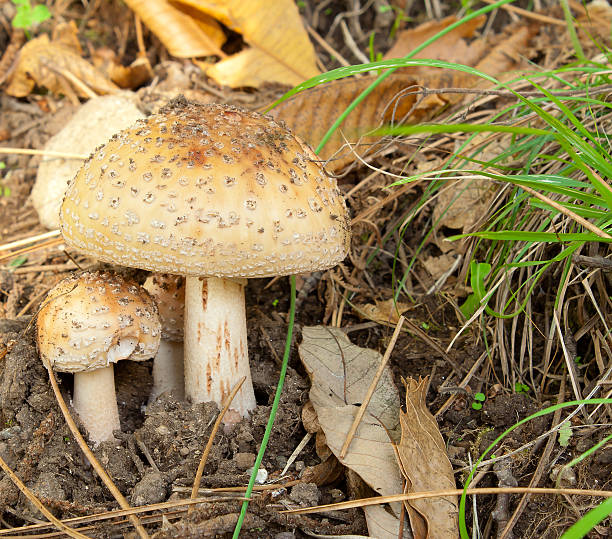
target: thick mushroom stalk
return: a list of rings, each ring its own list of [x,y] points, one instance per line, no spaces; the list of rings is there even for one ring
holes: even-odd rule
[[[244,417],[257,406],[251,380],[247,348],[247,333],[244,291],[246,279],[235,279],[187,277],[185,297],[185,388],[187,396],[194,402],[214,401],[221,404],[235,385],[243,377],[247,378],[229,407]]]
[[[56,285],[50,292],[37,317],[37,341],[39,352],[46,367],[59,371],[74,373],[73,406],[89,434],[90,440],[96,444],[113,438],[113,431],[120,429],[119,416],[115,392],[113,364],[122,359],[145,360],[154,356],[160,341],[160,325],[157,308],[153,300],[144,289],[114,274],[93,272],[69,277]]]
[[[134,339],[121,339],[108,353],[110,364],[106,366],[90,371],[74,372],[73,406],[82,422],[86,426],[90,439],[96,443],[113,439],[113,431],[120,430],[120,423],[115,390],[113,362],[129,358],[134,351],[138,341]]]

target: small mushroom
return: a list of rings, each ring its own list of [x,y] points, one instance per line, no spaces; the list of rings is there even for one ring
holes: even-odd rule
[[[185,288],[183,277],[167,274],[153,274],[148,277],[143,285],[157,303],[161,324],[161,342],[153,363],[153,386],[149,399],[149,403],[153,402],[158,396],[165,392],[171,391],[176,398],[180,400],[184,399],[184,374],[183,361],[184,349],[183,345],[184,325]]]
[[[107,144],[98,148],[78,173],[68,189],[60,213],[61,230],[67,245],[103,261],[160,272],[186,275],[185,308],[185,394],[196,402],[215,401],[220,405],[239,379],[247,377],[231,406],[243,417],[256,406],[248,362],[244,291],[247,278],[277,276],[316,271],[332,267],[346,257],[350,239],[350,221],[343,198],[334,179],[327,174],[310,148],[283,126],[267,116],[226,105],[205,105],[190,103],[179,96],[156,114],[115,135]]]
[[[49,293],[46,300],[37,317],[37,341],[39,352],[45,365],[58,371],[74,373],[73,405],[94,444],[113,439],[113,430],[120,430],[119,416],[115,392],[113,364],[123,359],[139,361],[149,359],[154,356],[160,341],[160,324],[156,305],[147,292],[137,284],[128,282],[118,275],[108,273],[88,272],[66,278],[57,284]]]

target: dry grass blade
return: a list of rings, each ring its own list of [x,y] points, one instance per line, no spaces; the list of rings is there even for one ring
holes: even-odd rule
[[[448,489],[443,490],[373,497],[312,507],[280,511],[284,514],[297,514],[320,513],[331,511],[348,509],[410,500],[454,496],[464,494],[464,489]],[[546,494],[586,496],[612,498],[612,491],[606,490],[581,489],[575,488],[519,487],[485,487],[483,488],[472,488],[465,491],[466,495],[507,494],[518,494],[525,493],[537,495]]]
[[[101,465],[85,441],[78,429],[68,409],[59,389],[56,378],[50,365],[45,365],[48,372],[50,381],[59,406],[64,416],[68,426],[79,446],[95,470],[115,499],[123,509],[132,509],[126,498],[120,492],[108,474]],[[149,535],[142,525],[137,515],[130,513],[129,518],[136,529],[141,539],[148,539]]]
[[[54,238],[47,241],[43,242],[39,244],[29,246],[0,256],[0,262],[3,262],[14,257],[36,251],[45,248],[52,247],[60,245],[64,242],[63,238]]]
[[[584,227],[598,236],[607,239],[612,239],[610,235],[588,221],[560,204],[554,201],[548,197],[529,187],[521,184],[522,189],[530,193],[557,210],[580,224]]]
[[[340,459],[345,458],[352,440],[363,417],[378,383],[383,373],[392,351],[398,338],[403,324],[405,320],[405,316],[400,316],[393,334],[378,368],[374,376],[364,399],[349,431],[340,453]]]
[[[87,536],[71,528],[54,516],[26,486],[14,473],[9,467],[4,460],[0,456],[0,466],[11,479],[19,489],[36,508],[59,529],[71,537],[79,539],[87,539]]]
[[[215,437],[218,430],[225,415],[235,396],[246,379],[246,377],[242,377],[234,387],[228,396],[224,405],[216,420],[199,463],[195,476],[191,494],[191,500],[197,498],[198,490],[200,486],[203,471]],[[193,506],[189,506],[188,513],[193,512]]]
[[[40,156],[59,157],[67,159],[81,159],[85,160],[89,157],[88,155],[67,153],[65,152],[59,152],[47,150],[43,150],[29,149],[18,148],[2,147],[0,150],[0,154],[6,154],[27,155]]]
[[[60,235],[60,231],[58,229],[38,235],[29,237],[2,245],[0,245],[0,251],[5,251],[31,244],[35,243],[39,241],[46,240],[50,238],[55,238]]]

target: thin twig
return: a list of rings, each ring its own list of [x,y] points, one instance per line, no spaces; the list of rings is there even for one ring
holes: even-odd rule
[[[127,510],[132,509],[128,501],[120,492],[108,474],[98,461],[81,434],[68,410],[67,406],[60,391],[56,378],[50,365],[45,365],[48,372],[50,381],[59,406],[64,416],[68,426],[79,446],[95,470],[115,499],[123,509]],[[137,531],[141,539],[149,539],[149,535],[144,528],[136,514],[130,514],[129,518]]]
[[[312,507],[301,508],[281,511],[282,514],[298,514],[317,513],[363,507],[410,500],[455,496],[462,495],[465,491],[465,495],[485,495],[492,494],[497,495],[501,493],[516,494],[525,493],[539,495],[545,494],[586,496],[612,498],[612,490],[599,490],[572,488],[497,487],[484,487],[482,488],[453,489],[440,490],[383,496],[378,496],[370,498],[365,498]]]
[[[191,500],[197,498],[198,493],[205,465],[209,454],[216,434],[222,422],[224,416],[231,404],[235,396],[246,379],[246,377],[242,377],[235,385],[231,392],[226,399],[224,405],[215,422],[201,458],[195,476],[191,494]],[[194,506],[190,506],[188,510],[188,514],[192,512]]]
[[[0,466],[25,496],[43,515],[59,529],[71,537],[79,539],[88,539],[88,536],[84,535],[68,526],[54,516],[26,486],[15,474],[0,456]]]
[[[61,152],[48,150],[40,150],[19,148],[5,147],[0,147],[0,154],[7,154],[28,155],[41,156],[58,157],[68,159],[79,159],[86,160],[90,155],[78,154],[74,154],[65,152]]]

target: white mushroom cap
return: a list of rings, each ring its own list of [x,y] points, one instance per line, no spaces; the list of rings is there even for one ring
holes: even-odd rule
[[[62,232],[67,244],[100,260],[162,273],[225,277],[261,277],[309,272],[332,267],[345,258],[350,240],[349,219],[344,202],[335,180],[327,174],[312,151],[300,140],[270,117],[225,105],[199,105],[177,98],[156,114],[117,134],[105,145],[97,149],[81,169],[67,191],[60,213]]]
[[[184,278],[180,276],[165,274],[152,274],[146,280],[143,286],[155,300],[157,304],[161,323],[162,338],[172,342],[179,342],[183,340],[184,330],[185,286]]]
[[[40,354],[56,371],[73,372],[88,371],[105,367],[122,359],[139,360],[149,359],[155,355],[160,341],[160,324],[155,302],[142,287],[127,282],[120,276],[108,273],[91,272],[71,276],[57,284],[50,292],[37,317],[37,341]]]

